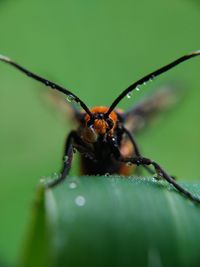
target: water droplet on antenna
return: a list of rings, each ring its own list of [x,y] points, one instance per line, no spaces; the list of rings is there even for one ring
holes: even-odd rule
[[[149,80],[151,83],[155,77],[153,76],[155,75],[152,75]]]
[[[43,184],[45,184],[45,177],[41,177],[40,179],[40,183]]]
[[[67,96],[67,101],[69,102],[73,102],[75,99],[76,98],[72,95],[68,95],[70,96]]]
[[[127,93],[127,95],[126,95],[129,100],[132,96],[132,93]]]

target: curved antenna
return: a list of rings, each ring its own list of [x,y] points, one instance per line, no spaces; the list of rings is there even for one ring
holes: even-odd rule
[[[93,115],[83,101],[78,98],[75,94],[64,88],[52,82],[37,75],[31,72],[18,64],[14,62],[9,58],[5,56],[1,55],[0,56],[0,61],[2,61],[13,66],[14,67],[24,73],[28,76],[46,85],[47,86],[51,87],[51,88],[61,92],[66,95],[70,97],[70,98],[81,106],[91,118]]]
[[[167,65],[145,76],[136,82],[131,85],[120,94],[111,105],[109,109],[105,115],[106,116],[108,117],[109,115],[121,100],[129,93],[133,90],[137,88],[138,86],[143,84],[149,81],[154,79],[157,76],[169,70],[179,64],[193,57],[200,55],[200,50],[199,50],[183,56]]]

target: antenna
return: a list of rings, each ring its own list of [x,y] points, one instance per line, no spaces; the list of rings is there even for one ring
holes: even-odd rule
[[[2,61],[6,63],[11,65],[31,78],[32,78],[58,91],[59,91],[68,96],[74,101],[80,105],[86,112],[90,117],[93,117],[93,115],[90,111],[89,109],[83,101],[79,99],[76,95],[67,89],[60,86],[48,80],[37,75],[33,73],[16,63],[6,56],[0,55],[0,61]]]
[[[133,90],[137,88],[138,86],[143,84],[153,79],[163,73],[166,72],[174,67],[179,64],[196,56],[200,55],[200,49],[189,54],[183,56],[174,61],[169,64],[164,66],[153,72],[145,76],[131,85],[120,94],[114,101],[105,115],[107,118],[109,115],[122,99],[129,93]]]

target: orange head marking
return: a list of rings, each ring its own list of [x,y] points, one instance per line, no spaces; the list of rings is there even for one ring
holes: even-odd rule
[[[91,126],[98,135],[103,135],[107,133],[108,131],[112,135],[114,128],[115,130],[117,119],[117,114],[113,111],[110,113],[108,118],[107,118],[104,116],[108,110],[108,107],[100,106],[99,107],[95,107],[91,109],[91,112],[94,116],[92,122],[90,117],[87,113],[85,117],[85,119],[87,127],[90,122],[91,121]]]

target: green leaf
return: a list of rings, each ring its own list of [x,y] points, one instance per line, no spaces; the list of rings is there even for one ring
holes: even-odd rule
[[[98,266],[146,266],[150,267],[173,266],[199,266],[200,258],[199,248],[200,240],[200,208],[174,190],[172,186],[162,181],[155,181],[151,179],[146,179],[115,177],[82,177],[68,178],[67,181],[52,190],[39,190],[39,197],[34,208],[34,217],[30,229],[22,266],[71,266]],[[200,195],[200,184],[180,183],[196,195]]]

